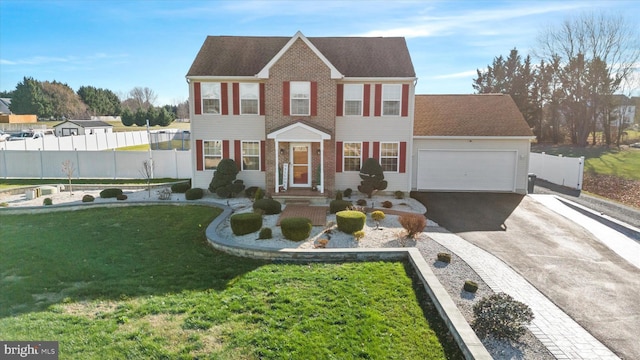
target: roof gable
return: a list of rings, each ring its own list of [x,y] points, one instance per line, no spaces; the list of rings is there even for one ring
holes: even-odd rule
[[[532,131],[512,99],[509,95],[499,94],[482,94],[478,95],[415,95],[414,136],[453,136],[470,137],[474,136],[491,137],[499,136],[510,137],[533,137]]]
[[[98,120],[67,120],[63,122],[54,126],[55,127],[61,126],[62,125],[66,123],[71,123],[83,128],[109,127],[113,127],[114,126],[106,122]]]
[[[332,71],[332,76],[349,77],[415,78],[415,72],[404,38],[396,37],[385,38],[379,37],[306,37],[299,32],[292,37],[207,36],[186,77],[207,77],[264,76],[264,72],[298,39],[304,41]]]

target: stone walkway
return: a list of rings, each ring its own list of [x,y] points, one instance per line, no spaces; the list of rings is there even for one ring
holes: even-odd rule
[[[493,291],[507,293],[517,300],[529,305],[534,313],[535,318],[529,328],[532,332],[549,350],[558,359],[619,359],[616,355],[590,334],[541,293],[526,280],[498,258],[442,228],[427,228],[427,235],[450,250],[464,260],[485,282]]]

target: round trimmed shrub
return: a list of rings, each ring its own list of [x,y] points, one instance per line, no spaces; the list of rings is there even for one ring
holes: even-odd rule
[[[345,200],[332,200],[330,203],[330,213],[333,214],[345,210],[346,210],[353,204],[349,201]]]
[[[281,203],[274,199],[262,198],[264,199],[256,200],[253,204],[253,210],[259,209],[263,211],[265,215],[272,215],[281,213],[282,209]]]
[[[87,194],[83,196],[82,201],[84,203],[89,202],[93,202],[95,199],[95,197],[91,195]]]
[[[119,194],[121,195],[116,196],[116,199],[120,201],[123,201],[127,199],[128,198],[127,195],[123,194]]]
[[[351,195],[353,191],[351,188],[348,188],[343,191],[344,198],[345,197],[350,198]]]
[[[192,189],[188,189],[185,193],[185,199],[188,200],[195,200],[200,199],[204,196],[204,192],[203,189],[199,188],[190,188]]]
[[[53,202],[51,198],[44,198],[43,200],[43,204],[44,206],[48,206],[53,204]]]
[[[307,239],[310,235],[312,228],[312,223],[310,219],[302,217],[292,217],[283,219],[280,224],[283,236],[287,239],[294,241],[301,241]]]
[[[103,198],[117,198],[118,195],[122,195],[123,193],[122,189],[116,188],[109,188],[102,190],[100,193],[100,197]]]
[[[262,215],[250,212],[246,213],[235,214],[231,216],[230,221],[231,229],[235,235],[243,235],[255,232],[262,228]]]
[[[393,207],[393,203],[390,201],[383,201],[382,206],[385,208],[391,208]]]
[[[365,224],[366,220],[366,216],[363,212],[351,210],[345,210],[336,213],[336,218],[338,230],[348,234],[353,234],[354,232],[362,230]]]
[[[364,199],[358,199],[356,202],[357,205],[360,206],[365,206],[367,205],[367,201]]]
[[[191,188],[191,186],[189,182],[186,182],[182,183],[177,183],[172,185],[171,187],[171,191],[174,193],[184,193]]]
[[[272,229],[270,228],[262,228],[260,231],[259,235],[259,239],[270,239],[273,237],[272,234]]]

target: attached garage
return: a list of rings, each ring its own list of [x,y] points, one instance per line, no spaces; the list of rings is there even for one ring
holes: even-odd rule
[[[491,192],[509,192],[526,193],[530,144],[533,134],[510,96],[497,94],[485,95],[417,95],[414,125],[412,189],[422,191],[470,192],[474,191]]]

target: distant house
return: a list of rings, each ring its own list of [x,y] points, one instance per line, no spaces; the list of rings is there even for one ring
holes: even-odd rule
[[[110,133],[114,130],[112,125],[103,121],[95,120],[68,120],[54,126],[56,136],[85,135],[104,133]]]
[[[388,191],[430,190],[435,191],[493,191],[526,193],[529,147],[534,135],[509,95],[415,95],[416,76],[405,39],[398,37],[306,37],[300,31],[292,37],[208,36],[185,77],[189,81],[193,168],[192,183],[194,187],[207,188],[220,160],[224,158],[234,159],[240,171],[237,176],[248,186],[258,186],[271,193],[317,188],[320,193],[331,196],[335,191],[358,187],[360,167],[367,158],[376,158],[383,168]]]
[[[11,99],[9,98],[0,98],[0,115],[11,114],[11,112],[9,108],[10,102],[11,104]]]
[[[10,109],[11,99],[9,98],[0,98],[0,123],[37,123],[37,115],[18,115],[12,114]]]
[[[613,106],[610,115],[611,121],[611,125],[623,125],[625,128],[633,124],[635,119],[636,107],[635,103],[633,99],[621,94],[615,94],[611,96],[611,102]]]

